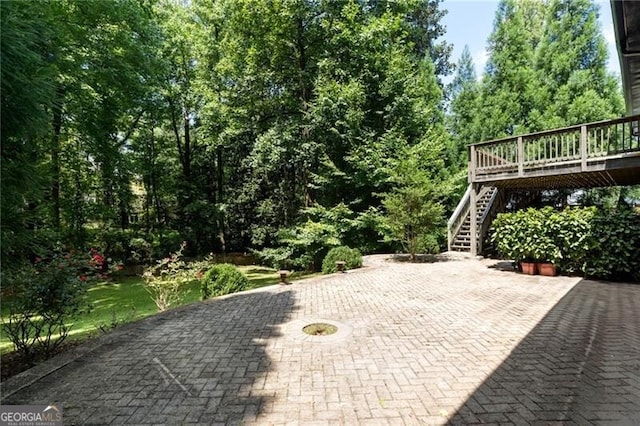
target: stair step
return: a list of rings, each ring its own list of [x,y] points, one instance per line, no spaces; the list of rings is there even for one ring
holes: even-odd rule
[[[465,252],[471,252],[471,232],[472,224],[470,214],[467,214],[459,225],[459,228],[451,243],[451,250]],[[482,222],[481,218],[489,211],[491,201],[497,192],[497,188],[485,188],[482,193],[482,195],[478,197],[476,206],[478,216],[475,224],[473,224],[476,231],[476,238],[479,238],[480,230],[482,226]]]

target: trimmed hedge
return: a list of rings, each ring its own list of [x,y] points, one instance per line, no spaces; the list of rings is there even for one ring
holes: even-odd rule
[[[337,271],[336,266],[337,261],[345,261],[345,270],[358,268],[362,266],[362,256],[359,250],[350,248],[345,246],[339,246],[341,247],[336,247],[329,250],[322,263],[322,270],[323,274],[329,274]]]
[[[210,298],[237,292],[244,290],[249,287],[249,282],[246,276],[233,265],[224,263],[226,264],[217,264],[210,268],[204,275],[201,281],[201,295],[203,301]]]
[[[589,251],[585,264],[585,273],[590,276],[611,280],[640,281],[640,214],[630,209],[619,209],[608,211],[599,211],[592,220],[592,232]]]
[[[493,224],[493,240],[499,253],[504,257],[519,262],[524,260],[553,262],[565,273],[577,272],[592,277],[613,280],[631,280],[640,281],[640,215],[627,207],[610,210],[601,210],[594,207],[580,208],[568,208],[558,211],[549,206],[542,209],[529,209],[516,212],[499,214]]]

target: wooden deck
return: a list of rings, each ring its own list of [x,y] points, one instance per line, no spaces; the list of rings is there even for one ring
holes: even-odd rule
[[[575,126],[473,144],[469,146],[469,182],[484,185],[489,185],[506,189],[544,189],[597,187],[640,184],[640,114],[629,117]]]
[[[503,210],[510,192],[519,191],[525,194],[542,190],[603,187],[640,184],[640,114],[624,118],[580,125],[559,129],[517,136],[469,145],[469,187],[448,223],[449,249],[469,251],[474,255],[482,253],[484,240],[492,220],[499,211]]]

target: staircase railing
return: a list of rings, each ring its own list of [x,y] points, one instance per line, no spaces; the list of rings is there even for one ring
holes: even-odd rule
[[[497,188],[484,186],[478,194],[478,199],[483,198],[488,192],[493,191],[493,192],[480,219],[479,236],[480,239],[484,238],[488,230],[489,224],[497,214],[498,211],[503,208],[507,200],[497,194],[501,193]],[[453,243],[461,228],[467,218],[470,214],[470,204],[472,185],[469,185],[465,193],[453,213],[448,222],[448,250],[451,251]],[[480,247],[483,245],[480,242]]]
[[[451,251],[453,242],[455,237],[458,233],[468,214],[470,209],[470,198],[472,187],[471,183],[467,189],[447,223],[448,233],[448,250]]]
[[[507,203],[507,198],[505,192],[496,188],[493,193],[489,201],[488,205],[481,218],[479,237],[480,248],[479,252],[481,252],[485,236],[487,235],[491,224],[499,212],[503,211]]]

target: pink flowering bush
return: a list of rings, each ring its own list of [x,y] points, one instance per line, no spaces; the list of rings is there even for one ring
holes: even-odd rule
[[[90,253],[84,253],[73,251],[57,251],[47,256],[36,257],[33,263],[25,265],[17,270],[3,273],[2,281],[5,292],[9,296],[2,302],[8,304],[10,312],[7,321],[2,324],[3,330],[13,343],[15,348],[27,362],[32,363],[39,358],[46,358],[54,354],[67,337],[73,324],[72,320],[92,309],[86,298],[88,287],[97,281],[107,279],[110,269],[103,255],[93,249]]]

